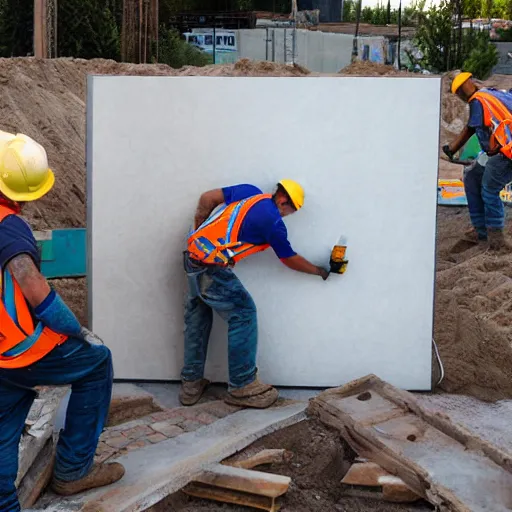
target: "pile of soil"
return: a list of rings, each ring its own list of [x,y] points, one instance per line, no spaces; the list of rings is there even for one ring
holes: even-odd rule
[[[246,449],[242,454],[249,456],[263,449],[286,449],[294,454],[290,462],[258,467],[254,469],[292,477],[292,482],[288,491],[280,500],[282,512],[429,512],[433,509],[427,502],[420,502],[410,505],[392,504],[377,500],[347,497],[343,496],[340,482],[350,467],[355,455],[334,430],[330,430],[316,420],[312,419],[278,431],[261,439]],[[151,512],[162,512],[172,510],[178,512],[219,512],[228,510],[232,512],[247,512],[247,508],[223,504],[214,501],[191,498],[180,492],[168,498],[153,508]]]
[[[31,58],[0,59],[0,129],[28,134],[44,145],[57,178],[55,188],[42,200],[27,206],[24,214],[35,229],[46,229],[85,226],[85,103],[87,74],[243,76],[288,76],[299,77],[309,75],[309,71],[297,66],[242,60],[235,64],[176,70],[164,65],[142,65],[122,64],[107,60],[86,60],[72,59],[38,60]],[[435,321],[435,337],[445,366],[446,376],[441,388],[451,392],[467,393],[488,400],[512,397],[512,321],[508,320],[512,311],[512,257],[488,255],[478,248],[454,253],[451,247],[469,226],[467,209],[440,208],[438,219],[438,240]],[[442,93],[441,145],[451,139],[463,127],[467,117],[467,107],[448,91],[452,75],[443,76]],[[85,280],[61,280],[53,282],[85,325],[87,316]],[[358,62],[343,70],[340,74],[372,76],[396,76],[401,74],[391,67],[365,62]],[[460,177],[461,167],[441,161],[440,167],[441,177]],[[500,88],[512,88],[512,77],[495,75],[485,83]],[[407,73],[408,77],[423,76]]]

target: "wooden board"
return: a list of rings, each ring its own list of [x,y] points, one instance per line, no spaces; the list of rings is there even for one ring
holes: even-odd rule
[[[415,492],[443,510],[462,512],[496,511],[512,511],[512,487],[511,460],[506,453],[473,435],[462,427],[455,425],[445,416],[422,409],[413,396],[382,381],[373,374],[341,387],[324,392],[310,402],[309,413],[319,417],[325,424],[338,429],[344,438],[358,454],[378,464],[391,474],[398,476]]]

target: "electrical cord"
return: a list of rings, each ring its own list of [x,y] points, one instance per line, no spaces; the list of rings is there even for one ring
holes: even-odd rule
[[[443,380],[445,375],[444,368],[444,367],[441,360],[437,345],[434,339],[432,337],[432,341],[437,360],[440,370],[441,374],[440,378],[436,384],[436,386],[440,386],[439,385]]]

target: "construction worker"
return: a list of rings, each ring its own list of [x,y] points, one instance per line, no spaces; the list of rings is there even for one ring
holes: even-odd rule
[[[489,249],[497,251],[509,250],[511,246],[505,241],[504,230],[505,217],[503,204],[500,198],[500,192],[512,179],[512,137],[510,128],[512,123],[512,93],[489,88],[479,88],[472,79],[471,73],[459,73],[452,81],[451,91],[470,105],[470,114],[468,124],[454,141],[442,148],[444,152],[452,161],[454,156],[466,143],[475,132],[482,148],[489,157],[487,161],[477,161],[465,171],[464,182],[471,222],[474,229],[465,234],[464,240],[474,244],[489,240]]]
[[[90,333],[82,327],[72,312],[40,273],[38,248],[29,225],[18,215],[24,202],[37,200],[47,193],[54,185],[54,175],[48,167],[45,149],[27,136],[0,132],[0,400],[0,512],[16,512],[20,510],[15,485],[18,468],[18,447],[27,415],[37,393],[33,387],[72,385],[65,425],[58,442],[51,486],[57,494],[68,495],[115,482],[124,475],[124,467],[119,464],[94,464],[93,460],[99,437],[103,429],[109,408],[113,379],[112,358],[109,349],[101,344],[92,344]]]
[[[298,183],[287,179],[280,181],[274,194],[263,194],[259,188],[246,184],[211,190],[201,195],[194,220],[194,230],[189,238],[184,264],[189,284],[189,293],[185,314],[185,360],[181,375],[182,381],[180,400],[183,405],[193,405],[200,399],[209,381],[203,378],[209,338],[214,310],[228,323],[228,343],[229,387],[226,402],[234,405],[261,408],[269,407],[278,399],[278,391],[271,386],[260,382],[257,378],[256,358],[257,346],[257,320],[256,307],[252,298],[231,269],[235,263],[248,256],[271,247],[284,264],[291,269],[327,279],[329,271],[311,263],[293,251],[287,237],[287,230],[282,218],[300,209],[304,202],[304,190]]]

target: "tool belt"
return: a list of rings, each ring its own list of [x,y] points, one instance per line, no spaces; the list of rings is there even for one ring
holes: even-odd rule
[[[184,251],[183,253],[184,257],[184,262],[185,268],[187,260],[193,265],[204,269],[209,268],[231,268],[235,266],[235,262],[232,260],[230,260],[227,266],[213,263],[205,263],[192,257],[190,252]]]

